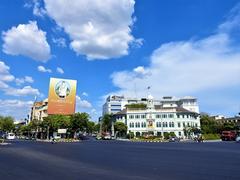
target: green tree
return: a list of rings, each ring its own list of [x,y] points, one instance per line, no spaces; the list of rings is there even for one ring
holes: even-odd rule
[[[73,133],[75,134],[79,131],[83,131],[81,132],[87,131],[89,118],[90,118],[89,114],[88,114],[84,112],[85,113],[77,113],[73,114],[70,118],[70,126]]]
[[[203,134],[214,134],[219,133],[220,130],[221,132],[220,127],[220,126],[218,122],[216,122],[216,120],[211,117],[207,115],[202,115],[200,120],[201,124],[201,129]]]
[[[94,131],[95,123],[92,121],[88,121],[87,124],[87,132],[89,133],[93,133]]]
[[[113,115],[111,114],[105,114],[102,119],[102,130],[105,132],[109,132],[111,129],[112,124],[111,124],[113,120]]]
[[[14,130],[15,128],[14,123],[14,119],[12,117],[8,116],[6,117],[0,116],[0,130],[1,130],[5,132],[10,132]]]
[[[19,130],[22,135],[27,135],[28,137],[29,132],[30,134],[31,129],[29,125],[24,125],[20,127]]]
[[[50,115],[46,117],[45,117],[43,121],[40,126],[41,126],[41,127],[45,133],[49,133],[50,136],[54,131],[55,133],[58,129],[62,129],[69,128],[70,124],[70,118],[69,116],[61,115]]]
[[[94,127],[93,131],[95,132],[99,132],[100,130],[100,123],[98,123],[94,125]]]
[[[236,130],[237,128],[236,124],[232,122],[226,122],[224,123],[222,128],[224,128],[222,129],[228,131],[231,130]]]
[[[120,137],[122,137],[126,135],[127,131],[127,127],[124,123],[120,122],[116,122],[114,125],[114,128],[115,132],[118,132],[117,136],[118,135]]]

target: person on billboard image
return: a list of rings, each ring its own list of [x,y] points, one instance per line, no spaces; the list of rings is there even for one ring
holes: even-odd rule
[[[61,98],[66,98],[70,93],[70,86],[68,82],[64,81],[61,81],[57,83],[55,89],[56,94]]]

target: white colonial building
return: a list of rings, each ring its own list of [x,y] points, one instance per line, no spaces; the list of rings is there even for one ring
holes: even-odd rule
[[[200,128],[200,123],[199,110],[196,98],[188,97],[180,99],[174,99],[171,97],[165,97],[161,100],[161,104],[157,105],[155,104],[153,99],[151,95],[147,97],[146,106],[140,107],[141,108],[136,108],[128,106],[124,109],[114,115],[115,121],[125,123],[128,127],[128,133],[133,132],[137,136],[141,136],[145,134],[145,133],[149,134],[153,134],[157,136],[162,136],[165,132],[171,133],[169,132],[174,132],[176,136],[184,138],[185,137],[184,132],[189,129],[193,127]]]

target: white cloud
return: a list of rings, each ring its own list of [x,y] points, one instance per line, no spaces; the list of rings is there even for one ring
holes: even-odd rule
[[[6,89],[9,87],[5,82],[1,81],[0,82],[0,88],[1,90]]]
[[[218,30],[220,32],[225,32],[230,33],[235,30],[237,30],[237,32],[240,27],[240,3],[238,3],[230,12],[228,16],[227,17],[225,22],[219,25]]]
[[[88,1],[82,0],[59,0],[61,1],[44,0],[47,13],[50,17],[56,21],[57,25],[63,28],[66,33],[70,36],[71,41],[70,45],[73,50],[79,55],[86,55],[89,60],[98,59],[106,59],[120,57],[129,53],[129,45],[132,43],[136,43],[141,46],[142,41],[134,39],[131,33],[131,28],[134,22],[133,14],[135,1],[133,0],[104,0],[104,4],[102,0],[92,0]]]
[[[27,113],[28,114],[33,103],[33,101],[24,101],[16,99],[5,99],[7,100],[0,99],[0,115],[8,116],[12,116],[17,120],[23,119],[27,117]]]
[[[14,81],[19,85],[28,82],[28,83],[32,83],[34,82],[33,78],[29,76],[25,76],[24,78],[16,78],[12,75],[9,73],[10,67],[6,65],[3,61],[0,61],[0,90],[4,92],[7,95],[19,96],[34,95],[40,95],[40,93],[38,89],[33,88],[30,86],[26,86],[22,88],[15,88],[6,84],[12,81]]]
[[[149,66],[141,66],[137,67],[131,71],[114,72],[111,77],[115,86],[119,88],[119,91],[112,93],[122,94],[129,96],[135,96],[135,90],[137,89],[138,96],[146,96],[147,94],[146,88],[151,85],[151,92],[155,98],[159,98],[165,95],[180,95],[178,96],[196,94],[200,92],[207,92],[214,89],[221,88],[239,86],[240,84],[240,53],[235,46],[236,40],[231,33],[231,29],[235,28],[231,22],[224,22],[224,28],[228,30],[222,29],[216,33],[203,39],[172,42],[163,44],[151,54]],[[240,16],[237,16],[239,23],[240,21]],[[228,28],[226,24],[230,24]],[[136,75],[141,73],[141,76]],[[236,23],[236,16],[234,20]]]
[[[44,72],[45,73],[46,72],[51,73],[53,71],[50,69],[48,69],[43,66],[38,66],[38,71],[40,72]]]
[[[33,83],[34,82],[33,78],[29,76],[25,76],[24,78],[16,78],[15,80],[17,85],[20,85],[26,83]]]
[[[82,96],[84,96],[88,97],[88,93],[84,92],[83,91]]]
[[[15,78],[14,76],[9,73],[10,67],[6,65],[3,61],[0,61],[0,81],[10,82],[14,80]]]
[[[3,52],[7,54],[14,55],[21,55],[29,57],[37,61],[45,62],[49,60],[51,56],[50,49],[50,47],[46,39],[46,32],[45,32],[38,28],[36,21],[30,21],[29,24],[20,24],[16,27],[12,27],[12,28],[5,32],[2,32],[3,46]]]
[[[61,74],[64,74],[64,70],[62,68],[58,67],[57,67],[56,71]]]
[[[44,17],[46,14],[46,10],[45,9],[41,7],[41,2],[40,4],[41,0],[34,0],[33,3],[34,3],[33,6],[33,13],[35,16]]]
[[[17,89],[19,88],[8,87],[7,89],[4,89],[2,90],[6,93],[4,94],[15,96],[20,96],[35,95],[40,95],[40,93],[38,89],[33,88],[30,86],[26,86],[22,88]]]
[[[40,17],[44,17],[46,15],[46,11],[45,9],[41,7],[43,2],[41,1],[43,0],[27,0],[29,1],[25,2],[24,7],[29,9],[32,8],[33,8],[33,14],[36,16]]]
[[[57,46],[62,47],[66,47],[66,40],[63,38],[52,38],[53,44],[54,42]]]
[[[84,109],[88,109],[92,107],[92,104],[86,100],[83,100],[79,97],[81,96],[76,96],[76,107],[77,111],[80,111]]]

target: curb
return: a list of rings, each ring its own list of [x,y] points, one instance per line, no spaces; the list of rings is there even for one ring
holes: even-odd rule
[[[144,142],[153,143],[157,143],[168,142],[166,141],[162,141],[158,140],[154,141],[150,140],[141,140],[143,141],[139,140],[134,140],[136,141],[129,141],[132,142]]]
[[[0,143],[1,147],[2,146],[10,145],[10,143]]]

